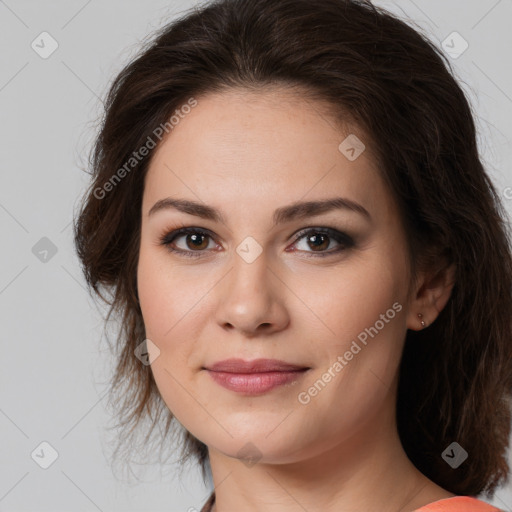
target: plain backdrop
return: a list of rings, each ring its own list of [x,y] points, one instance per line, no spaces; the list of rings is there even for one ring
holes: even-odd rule
[[[179,480],[177,466],[168,463],[163,476],[157,463],[149,467],[136,484],[116,479],[106,457],[105,427],[111,423],[104,396],[112,364],[102,340],[102,317],[87,293],[73,245],[71,223],[74,209],[89,180],[82,170],[95,133],[93,124],[97,119],[110,81],[134,55],[147,35],[193,5],[195,1],[133,0],[62,0],[58,1],[0,0],[0,108],[1,116],[0,161],[1,165],[0,218],[2,245],[0,264],[1,365],[0,372],[0,511],[11,512],[153,511],[180,512],[199,510],[211,491],[203,482],[197,468],[191,467]],[[511,0],[398,0],[374,2],[421,26],[440,47],[447,40],[459,55],[451,58],[459,80],[473,105],[479,130],[480,151],[489,172],[505,200],[509,217],[512,211],[511,139],[512,133]],[[499,490],[492,503],[504,510],[512,511],[512,491],[510,483]]]

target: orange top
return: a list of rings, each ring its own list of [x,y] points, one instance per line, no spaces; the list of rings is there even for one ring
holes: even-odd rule
[[[456,496],[440,500],[439,500],[424,506],[413,512],[504,512],[499,509],[485,502],[469,496]]]
[[[436,501],[425,506],[415,510],[414,512],[503,512],[503,511],[493,506],[475,498],[468,496],[456,496]],[[210,512],[215,501],[215,493],[213,492],[201,510],[201,512]]]

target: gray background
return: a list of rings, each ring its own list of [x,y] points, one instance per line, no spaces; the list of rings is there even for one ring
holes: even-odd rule
[[[150,465],[137,484],[115,478],[105,456],[105,426],[111,423],[104,397],[112,364],[102,338],[102,316],[87,293],[72,243],[71,219],[79,198],[89,180],[82,170],[95,133],[94,124],[102,110],[101,101],[110,82],[135,53],[143,39],[178,13],[195,5],[194,1],[135,0],[127,1],[70,0],[62,1],[0,0],[0,62],[1,161],[0,222],[3,249],[0,253],[0,297],[2,353],[0,375],[0,430],[1,434],[0,511],[181,511],[199,509],[209,494],[194,466],[179,480],[176,466],[168,465],[163,476],[157,464]],[[375,2],[423,27],[439,45],[456,30],[470,45],[458,59],[452,59],[458,77],[474,108],[477,119],[481,154],[496,185],[504,197],[509,217],[512,211],[511,135],[512,131],[512,79],[510,50],[512,46],[512,0],[400,0]],[[55,448],[60,456],[48,469],[42,469],[30,456],[43,440]],[[60,45],[50,57],[44,59],[30,46],[46,30]],[[505,510],[512,511],[512,483],[500,489],[492,503]]]

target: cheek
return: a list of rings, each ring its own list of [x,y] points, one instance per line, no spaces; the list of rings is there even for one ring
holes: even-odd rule
[[[309,283],[307,290],[303,287],[300,294],[318,319],[332,332],[333,338],[339,342],[345,340],[372,325],[396,302],[401,302],[403,295],[403,281],[402,270],[394,264],[391,259],[377,258],[368,253],[357,258],[353,258],[348,265],[342,265],[323,274],[319,272],[310,279],[303,281]]]
[[[400,257],[394,258],[392,253],[374,251],[354,261],[346,268],[339,268],[329,281],[329,287],[322,305],[329,311],[325,323],[337,334],[327,348],[330,365],[340,357],[344,360],[343,367],[330,390],[330,399],[336,400],[341,396],[358,397],[353,404],[356,408],[358,400],[363,400],[370,394],[382,395],[391,384],[398,368],[405,334],[404,295],[405,279]],[[311,296],[319,297],[318,293]]]
[[[157,266],[153,264],[151,258],[142,250],[139,257],[139,261],[137,273],[137,285],[140,305],[142,312],[147,337],[151,339],[153,337],[160,337],[163,327],[164,320],[168,317],[164,313],[168,308],[166,302],[167,295],[164,290],[165,281],[161,278],[163,274],[159,271]]]
[[[322,389],[311,401],[311,417],[326,417],[327,430],[333,435],[355,431],[365,419],[375,414],[386,400],[399,366],[405,331],[404,322],[404,305],[401,299],[401,277],[389,263],[382,260],[363,265],[356,271],[354,266],[345,276],[341,270],[339,278],[330,280],[329,301],[324,303],[331,313],[326,323],[336,334],[332,343],[324,345],[327,356],[309,385],[304,391],[316,393],[315,388]],[[316,384],[317,379],[330,382],[324,387]],[[324,379],[322,375],[328,372],[330,367],[331,373]],[[342,365],[332,368],[336,361]]]
[[[182,287],[176,280],[175,275],[169,271],[169,267],[165,265],[165,255],[151,247],[142,246],[140,252],[137,273],[137,284],[140,304],[148,338],[153,337],[158,340],[169,338],[173,327],[180,317],[184,315],[184,303],[186,299],[187,289]]]
[[[137,273],[137,279],[140,305],[142,313],[146,336],[156,344],[160,351],[160,356],[155,367],[161,365],[173,372],[185,373],[188,366],[197,362],[189,359],[196,352],[202,326],[201,318],[205,315],[204,310],[206,303],[204,297],[207,292],[199,282],[190,279],[188,275],[183,272],[183,267],[172,268],[164,251],[158,251],[151,247],[142,248],[140,252]]]
[[[186,418],[188,408],[193,408],[190,395],[186,390],[191,387],[190,378],[187,368],[189,350],[193,349],[190,342],[190,337],[183,334],[185,315],[183,300],[183,294],[178,291],[176,284],[161,258],[154,250],[141,248],[137,273],[137,282],[141,309],[147,338],[154,343],[151,370],[159,392],[170,411],[180,420]]]

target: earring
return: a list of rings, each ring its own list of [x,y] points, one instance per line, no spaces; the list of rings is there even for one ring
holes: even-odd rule
[[[423,319],[422,320],[423,316],[421,313],[418,313],[418,317],[420,318],[422,327],[425,327],[426,325]]]

